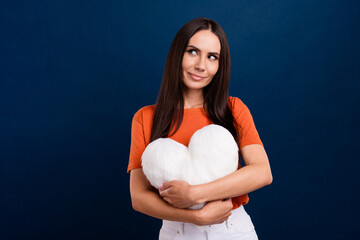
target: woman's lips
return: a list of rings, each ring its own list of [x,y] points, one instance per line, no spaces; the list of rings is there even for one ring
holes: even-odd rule
[[[197,81],[199,81],[205,78],[206,77],[198,76],[199,75],[189,73],[189,74],[191,77],[193,79]]]

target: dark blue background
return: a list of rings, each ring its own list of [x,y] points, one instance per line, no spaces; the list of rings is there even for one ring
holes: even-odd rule
[[[353,239],[358,236],[359,210],[357,198],[359,194],[359,165],[358,149],[360,133],[359,125],[360,35],[360,1],[300,1],[276,0],[268,1],[76,1],[12,1],[0,2],[0,147],[1,155],[0,176],[1,206],[0,239],[156,239],[161,222],[132,210],[129,192],[129,176],[126,172],[130,143],[131,116],[141,107],[155,103],[168,50],[173,38],[182,25],[196,17],[203,16],[215,19],[221,24],[228,36],[232,60],[230,95],[240,97],[250,109],[270,160],[274,179],[271,185],[250,194],[250,202],[246,207],[255,225],[260,239]]]

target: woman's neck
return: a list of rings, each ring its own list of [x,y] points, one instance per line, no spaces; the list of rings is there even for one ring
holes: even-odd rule
[[[202,89],[200,90],[193,90],[183,91],[184,103],[184,109],[195,108],[202,107],[204,102],[203,93]]]

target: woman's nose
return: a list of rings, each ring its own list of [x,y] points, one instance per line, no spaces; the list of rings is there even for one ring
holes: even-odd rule
[[[205,63],[206,65],[205,60],[203,57],[199,57],[198,60],[195,65],[195,69],[199,71],[204,71],[205,69]]]

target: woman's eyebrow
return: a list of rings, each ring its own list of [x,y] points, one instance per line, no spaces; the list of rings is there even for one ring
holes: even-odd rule
[[[201,51],[201,50],[193,45],[189,45],[186,47],[191,47],[197,50],[197,51]],[[221,55],[217,52],[209,52],[209,54],[218,55],[218,56]]]

